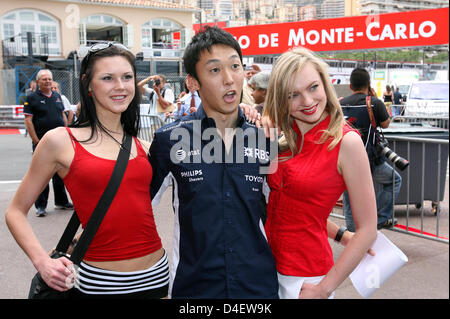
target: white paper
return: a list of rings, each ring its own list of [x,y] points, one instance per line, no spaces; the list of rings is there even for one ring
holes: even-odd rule
[[[407,256],[385,236],[379,231],[376,240],[371,248],[375,252],[375,256],[373,256],[366,254],[358,265],[351,274],[350,278],[355,288],[362,297],[368,298],[389,278],[397,272],[408,260]]]

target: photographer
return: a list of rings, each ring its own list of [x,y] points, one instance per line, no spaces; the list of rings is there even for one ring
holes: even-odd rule
[[[149,98],[150,104],[149,114],[157,114],[161,119],[164,123],[165,117],[165,113],[174,111],[175,107],[173,103],[174,99],[174,94],[172,89],[168,87],[165,87],[165,77],[162,75],[153,75],[146,78],[138,83],[138,87],[143,95],[147,94]],[[149,87],[148,82],[153,81],[153,89]]]
[[[351,125],[359,130],[368,155],[373,179],[374,183],[378,183],[382,186],[381,190],[377,192],[377,213],[378,217],[377,228],[391,228],[398,222],[393,217],[393,189],[394,191],[394,201],[400,192],[402,178],[386,161],[386,157],[377,150],[378,139],[368,119],[367,108],[366,111],[347,118]],[[370,85],[370,75],[364,68],[357,68],[352,71],[350,78],[350,89],[354,92],[350,96],[343,98],[340,102],[342,106],[357,106],[366,105],[366,96],[371,96],[371,103],[375,122],[377,127],[386,128],[390,125],[390,117],[383,102],[379,100]],[[355,226],[352,215],[348,193],[345,190],[343,205],[347,226],[350,231],[355,231]],[[393,173],[395,182],[393,182]]]

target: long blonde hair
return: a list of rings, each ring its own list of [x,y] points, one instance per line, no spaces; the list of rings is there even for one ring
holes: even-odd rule
[[[291,86],[294,78],[302,69],[307,62],[311,62],[320,75],[326,93],[327,101],[325,109],[330,115],[330,122],[328,128],[324,130],[318,143],[324,143],[331,138],[332,140],[328,148],[331,150],[339,143],[342,138],[342,128],[345,122],[342,110],[334,89],[332,85],[327,71],[328,65],[311,51],[304,48],[294,48],[282,54],[276,62],[272,70],[265,102],[264,112],[263,116],[268,116],[272,122],[279,127],[284,134],[283,138],[279,140],[281,153],[289,148],[292,154],[286,160],[298,154],[297,143],[297,135],[292,128],[293,119],[290,115],[291,101],[289,98],[289,94],[292,90]]]

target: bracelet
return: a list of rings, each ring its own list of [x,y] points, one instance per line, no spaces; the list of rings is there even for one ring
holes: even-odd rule
[[[345,226],[341,226],[338,231],[334,240],[334,241],[339,243],[341,240],[343,235],[347,229]]]

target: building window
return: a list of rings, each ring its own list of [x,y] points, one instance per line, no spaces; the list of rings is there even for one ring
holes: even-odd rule
[[[3,23],[2,27],[3,33],[3,39],[9,38],[14,36],[14,24],[8,23]]]
[[[58,20],[47,14],[36,10],[26,9],[28,10],[17,10],[6,14],[0,18],[0,22],[3,32],[3,38],[10,38],[16,36],[21,35],[22,47],[22,54],[27,54],[27,50],[26,41],[27,37],[26,33],[28,32],[45,34],[48,38],[48,48],[50,56],[57,56],[61,55],[60,29]],[[36,43],[36,39],[34,36],[33,41],[33,52],[37,54]]]
[[[180,41],[179,32],[181,32],[182,28],[179,24],[170,20],[161,18],[156,18],[158,19],[153,19],[142,25],[142,45],[143,49],[180,49],[181,45]]]
[[[97,42],[111,41],[121,43],[128,45],[127,43],[124,43],[125,38],[124,34],[125,30],[125,24],[121,21],[111,16],[105,15],[100,15],[96,14],[84,18],[80,20],[79,41],[80,45],[91,45]]]
[[[57,42],[57,31],[55,26],[49,25],[42,25],[41,28],[40,32],[43,33],[47,34],[48,38],[48,43],[51,44],[56,44]]]
[[[142,47],[145,48],[151,48],[152,46],[152,28],[149,26],[145,26],[145,24],[142,28]]]

